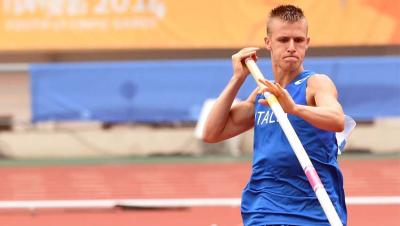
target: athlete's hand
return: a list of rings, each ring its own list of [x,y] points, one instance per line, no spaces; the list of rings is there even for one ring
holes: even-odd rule
[[[269,81],[260,79],[259,81],[265,85],[266,87],[262,89],[260,89],[260,93],[269,92],[275,96],[285,112],[289,114],[295,114],[297,107],[297,106],[293,99],[287,91],[287,90],[281,87],[279,83],[272,83]],[[266,99],[259,99],[259,103],[263,105],[268,105],[268,103]]]
[[[250,72],[249,70],[245,64],[244,60],[250,57],[254,59],[255,61],[257,60],[256,51],[260,49],[256,47],[249,47],[247,48],[241,49],[240,51],[233,55],[232,56],[232,64],[234,72],[233,76],[238,78],[245,79],[248,74],[249,76]]]

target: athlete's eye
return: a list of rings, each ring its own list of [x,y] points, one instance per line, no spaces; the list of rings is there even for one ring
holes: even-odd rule
[[[305,38],[301,37],[296,37],[295,39],[294,37],[294,42],[299,43],[306,41],[305,40]]]
[[[286,43],[289,42],[290,38],[286,37],[282,37],[278,38],[278,41],[282,43]]]

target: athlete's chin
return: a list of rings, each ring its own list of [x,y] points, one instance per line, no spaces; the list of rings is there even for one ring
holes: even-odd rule
[[[285,71],[289,71],[289,72],[293,71],[297,71],[299,69],[300,65],[299,63],[286,63],[282,65],[281,68]]]

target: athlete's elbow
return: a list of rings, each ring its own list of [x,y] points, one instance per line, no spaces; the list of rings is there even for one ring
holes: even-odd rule
[[[340,117],[334,117],[336,118],[332,118],[327,121],[326,120],[323,127],[322,125],[318,128],[320,128],[327,131],[336,132],[342,132],[344,129],[344,118]]]
[[[206,143],[216,143],[217,142],[216,139],[209,137],[202,137],[202,141]]]
[[[342,116],[338,116],[338,118],[334,121],[336,122],[333,129],[335,133],[336,132],[341,132],[343,131],[345,126],[345,122],[344,115],[340,115]]]
[[[333,127],[333,131],[336,132],[342,132],[344,130],[344,126],[340,125],[336,125],[334,129]]]
[[[215,127],[210,127],[210,126],[206,124],[203,129],[201,135],[201,139],[203,142],[210,143],[215,143],[217,142],[218,132],[217,132]]]
[[[201,138],[203,142],[208,143],[217,143],[219,141],[218,137],[209,133],[203,133]]]

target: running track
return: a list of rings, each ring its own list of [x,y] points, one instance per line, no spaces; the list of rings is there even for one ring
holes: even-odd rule
[[[37,200],[79,200],[118,199],[213,198],[239,198],[250,173],[250,162],[232,162],[228,163],[159,163],[137,164],[105,164],[80,166],[0,167],[0,201]],[[241,226],[240,212],[237,206],[202,207],[159,209],[125,209],[121,208],[107,209],[72,209],[16,210],[4,209],[0,210],[0,225],[9,226],[124,226],[130,225],[145,226]],[[345,190],[348,197],[367,196],[400,196],[400,159],[356,159],[344,159],[340,161],[345,179]],[[348,225],[379,226],[400,226],[400,204],[380,205],[348,205],[349,218]]]

